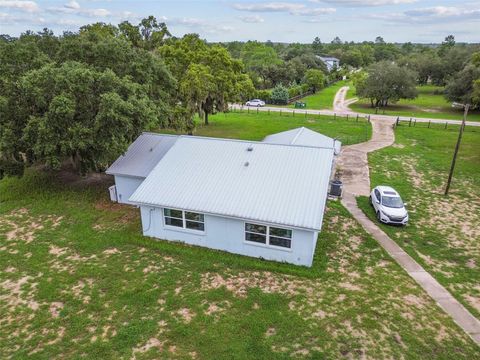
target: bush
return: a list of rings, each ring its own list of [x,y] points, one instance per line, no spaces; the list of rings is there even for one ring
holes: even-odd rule
[[[278,85],[272,90],[271,95],[271,100],[273,104],[282,104],[284,105],[288,103],[289,96],[289,92],[287,88],[282,85]]]
[[[295,96],[302,95],[303,93],[303,91],[302,86],[298,85],[293,85],[295,86],[291,86],[288,90],[289,94],[289,98],[291,98]]]
[[[267,103],[271,102],[271,90],[256,90],[255,94],[255,98],[260,99],[266,102]]]

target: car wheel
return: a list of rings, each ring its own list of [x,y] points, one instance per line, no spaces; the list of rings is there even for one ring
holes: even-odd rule
[[[379,222],[382,222],[381,217],[380,211],[377,211],[377,218]]]
[[[369,201],[371,206],[373,207],[373,201],[371,196],[369,196]]]

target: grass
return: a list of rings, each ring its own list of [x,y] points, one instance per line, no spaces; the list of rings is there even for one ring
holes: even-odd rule
[[[267,135],[303,126],[319,132],[328,136],[337,138],[345,145],[366,141],[371,137],[371,125],[364,119],[359,119],[357,123],[354,119],[346,120],[346,118],[316,115],[292,114],[273,112],[256,112],[256,110],[244,111],[231,112],[224,114],[217,114],[209,117],[209,126],[198,125],[195,133],[196,135],[261,141]],[[169,133],[177,133],[170,129]]]
[[[476,316],[480,318],[480,197],[480,129],[469,127],[464,134],[457,161],[450,194],[447,198],[443,195],[455,145],[458,134],[458,126],[445,130],[440,126],[429,129],[418,127],[427,125],[418,124],[415,128],[402,125],[396,128],[396,142],[394,146],[370,154],[369,158],[372,187],[381,184],[391,185],[400,192],[409,206],[410,222],[407,227],[401,228],[381,225],[382,229],[425,268]],[[373,220],[375,215],[366,197],[359,199],[359,205]]]
[[[22,179],[7,178],[0,181],[0,322],[0,358],[60,358],[115,359],[124,358],[147,359],[167,358],[184,359],[278,359],[301,358],[402,358],[471,359],[480,356],[479,349],[385,253],[373,239],[355,222],[338,202],[329,202],[324,225],[317,247],[313,267],[307,268],[259,260],[216,251],[145,238],[141,234],[138,209],[108,202],[106,189],[111,180],[98,176],[82,179],[63,173],[46,173],[31,168]]]
[[[312,95],[307,96],[298,101],[305,102],[307,105],[307,109],[333,109],[333,103],[335,96],[339,89],[348,83],[345,81],[338,81],[330,86],[323,89]],[[290,107],[294,107],[293,103]]]
[[[443,91],[443,87],[428,85],[417,87],[419,94],[416,99],[408,100],[401,100],[397,103],[388,106],[385,110],[386,115],[428,118],[461,120],[463,117],[463,110],[452,108],[451,103],[447,101],[441,93]],[[368,99],[361,99],[349,106],[352,110],[364,113],[373,113],[376,111],[370,107],[370,103]],[[480,121],[480,110],[471,110],[468,119],[470,121]],[[354,87],[350,85],[349,97],[354,95],[355,91]],[[379,113],[383,114],[383,109],[379,109]]]

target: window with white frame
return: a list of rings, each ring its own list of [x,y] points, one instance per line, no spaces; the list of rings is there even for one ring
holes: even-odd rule
[[[199,231],[204,231],[205,228],[204,223],[204,215],[199,213],[192,212],[180,210],[164,208],[164,217],[165,225],[187,229]]]
[[[259,243],[278,247],[291,248],[292,230],[283,228],[274,227],[266,225],[255,224],[251,223],[245,223],[245,241]]]

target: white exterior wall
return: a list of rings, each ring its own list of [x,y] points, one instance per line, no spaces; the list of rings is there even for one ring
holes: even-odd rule
[[[116,175],[114,176],[117,194],[117,198],[119,203],[132,204],[128,200],[130,197],[140,185],[144,180],[144,178],[127,176],[121,175]]]
[[[161,239],[184,242],[188,244],[201,246],[243,255],[299,265],[311,266],[312,265],[318,232],[296,229],[292,229],[292,234],[291,249],[275,248],[261,244],[250,243],[245,241],[245,228],[243,220],[210,215],[204,214],[205,226],[205,232],[203,233],[185,229],[164,226],[163,209],[154,207],[141,206],[141,215],[143,231],[143,235]],[[289,228],[285,226],[273,225],[274,226]],[[249,222],[258,223],[258,222],[246,220]]]

